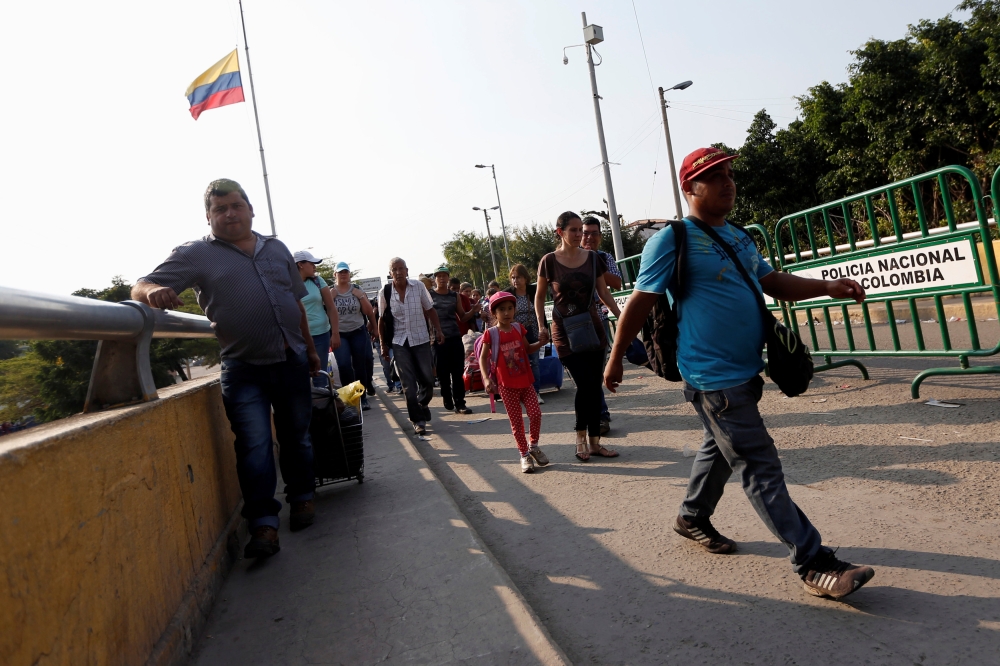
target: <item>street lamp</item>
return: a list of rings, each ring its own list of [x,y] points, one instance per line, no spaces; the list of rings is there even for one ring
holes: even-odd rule
[[[489,165],[477,164],[474,168],[491,168],[497,196],[498,204],[497,208],[499,209],[501,219],[502,231],[504,242],[505,255],[507,259],[509,273],[511,269],[509,250],[508,247],[508,243],[500,200],[498,186],[496,178],[494,165]]]
[[[600,107],[600,98],[597,88],[595,69],[591,47],[603,41],[603,27],[596,25],[587,25],[586,13],[582,13],[583,26],[586,51],[592,89],[593,101],[606,188],[612,234],[616,257],[619,261],[624,258],[624,251],[612,184]],[[569,64],[565,49],[572,47],[564,47],[563,64]]]
[[[484,214],[486,222],[491,257],[494,270],[495,278],[498,282],[498,272],[493,245],[493,239],[491,234],[489,225],[490,219],[488,212],[490,210],[498,210],[499,206],[488,208],[472,207],[477,211],[481,210]]]
[[[680,188],[677,178],[670,134],[667,118],[666,110],[668,106],[664,96],[664,88],[659,87],[659,93],[661,104],[661,111],[668,153],[668,158],[671,174],[676,213],[676,219],[683,219],[683,214],[681,206]],[[683,90],[691,86],[693,82],[689,80],[675,85],[668,90]]]

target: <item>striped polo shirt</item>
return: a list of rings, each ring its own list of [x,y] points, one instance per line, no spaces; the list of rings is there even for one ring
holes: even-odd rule
[[[234,359],[257,365],[286,361],[285,344],[298,354],[307,349],[300,329],[301,315],[298,302],[307,292],[291,254],[282,241],[253,232],[256,237],[256,245],[252,258],[235,246],[210,234],[201,239],[185,243],[175,248],[165,261],[152,272],[139,280],[170,288],[179,293],[194,286],[201,307],[212,324],[222,349],[222,359]]]

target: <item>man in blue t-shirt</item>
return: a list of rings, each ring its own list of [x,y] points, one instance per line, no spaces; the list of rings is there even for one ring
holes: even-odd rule
[[[714,553],[734,553],[737,544],[719,533],[709,521],[732,473],[737,471],[750,502],[768,529],[789,548],[792,565],[809,594],[839,599],[857,590],[875,575],[871,567],[854,565],[838,560],[830,549],[822,545],[819,532],[790,498],[774,443],[764,426],[757,404],[762,394],[764,324],[757,300],[726,251],[692,221],[696,218],[708,226],[732,249],[752,280],[754,288],[779,300],[796,301],[824,296],[863,302],[865,291],[855,280],[811,280],[772,270],[746,233],[725,221],[734,206],[736,191],[731,162],[736,156],[715,148],[701,148],[685,157],[680,173],[681,184],[691,212],[684,225],[687,233],[682,294],[678,303],[677,365],[684,380],[684,398],[692,403],[704,426],[704,441],[692,465],[688,490],[672,529]],[[606,386],[614,392],[622,379],[622,358],[660,295],[665,293],[674,271],[676,250],[673,231],[669,225],[646,243],[635,288],[622,312],[605,376]]]

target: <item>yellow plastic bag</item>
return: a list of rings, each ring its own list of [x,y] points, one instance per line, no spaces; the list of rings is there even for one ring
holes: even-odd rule
[[[356,381],[337,390],[339,396],[346,405],[358,408],[362,397],[365,393],[365,389],[360,381]]]

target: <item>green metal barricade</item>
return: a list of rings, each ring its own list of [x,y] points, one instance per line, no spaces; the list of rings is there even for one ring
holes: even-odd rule
[[[863,284],[869,296],[861,306],[849,301],[824,298],[795,303],[779,303],[787,325],[800,332],[825,362],[817,371],[849,363],[866,370],[854,359],[833,361],[834,357],[957,357],[958,367],[932,368],[919,373],[911,383],[911,396],[918,398],[920,384],[930,376],[1000,373],[1000,366],[970,366],[970,358],[990,356],[1000,352],[1000,339],[992,346],[981,344],[974,306],[986,307],[995,319],[1000,304],[996,259],[980,186],[975,174],[962,166],[946,167],[784,217],[775,225],[776,267],[793,274],[822,279],[849,277]],[[968,326],[968,337],[956,344],[946,316],[945,297],[956,300]],[[1000,187],[1000,169],[992,182],[994,201]],[[883,319],[890,340],[879,342],[882,332],[879,319]],[[945,224],[931,228],[936,219]],[[937,324],[927,331],[924,324]]]

